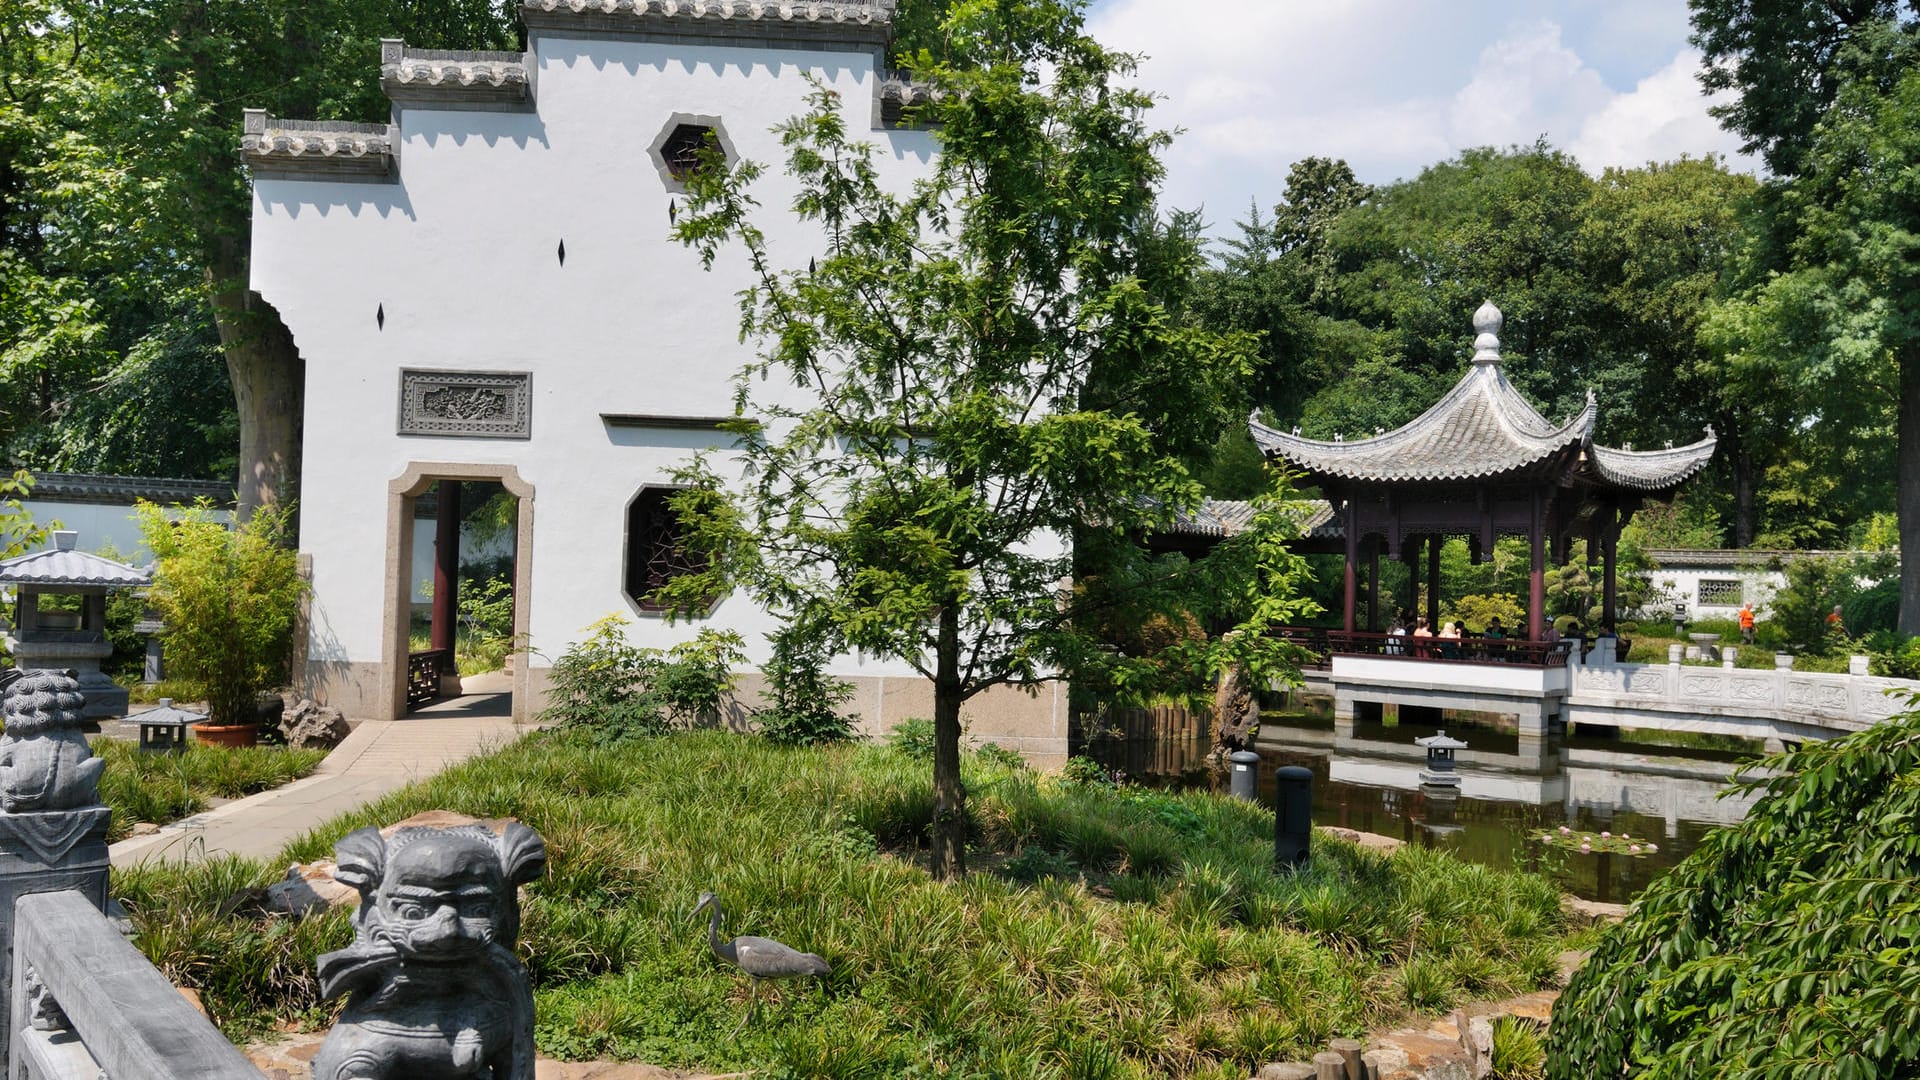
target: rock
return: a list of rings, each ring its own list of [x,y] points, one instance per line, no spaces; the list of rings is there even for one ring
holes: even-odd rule
[[[330,749],[339,744],[351,731],[351,727],[340,711],[303,698],[288,708],[278,719],[278,728],[288,745],[297,748],[313,748]]]
[[[1315,1071],[1312,1065],[1294,1062],[1273,1062],[1262,1067],[1255,1080],[1313,1080]]]
[[[1493,1036],[1490,1018],[1483,1016],[1470,1017],[1460,1011],[1454,1014],[1462,1048],[1468,1055],[1468,1065],[1472,1080],[1484,1080],[1491,1075],[1493,1066],[1491,1060]]]
[[[153,822],[137,822],[130,828],[129,837],[142,837],[156,834],[161,831],[161,827]]]
[[[269,912],[298,918],[321,912],[333,907],[358,905],[360,898],[358,891],[337,881],[334,876],[336,867],[331,860],[319,860],[308,865],[292,864],[284,878],[266,888],[262,905]]]
[[[1561,905],[1563,911],[1578,925],[1592,925],[1603,922],[1617,923],[1622,921],[1630,909],[1630,905],[1585,900],[1571,895],[1563,895]]]
[[[1368,1080],[1397,1080],[1410,1075],[1410,1063],[1407,1053],[1395,1047],[1377,1047],[1366,1051],[1361,1055],[1367,1071]]]
[[[1340,827],[1319,827],[1318,831],[1326,835],[1355,844],[1367,849],[1390,853],[1401,846],[1404,842],[1398,838]]]
[[[177,992],[197,1011],[204,1016],[208,1015],[198,990],[188,987],[176,987]]]

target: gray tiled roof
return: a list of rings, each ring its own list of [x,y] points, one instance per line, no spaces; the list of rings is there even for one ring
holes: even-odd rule
[[[1659,490],[1671,487],[1701,470],[1709,463],[1718,441],[1710,426],[1704,439],[1686,446],[1654,451],[1637,451],[1591,446],[1588,451],[1588,464],[1594,474],[1613,485],[1650,490]]]
[[[482,107],[512,108],[530,106],[533,89],[526,55],[518,52],[429,50],[410,48],[399,39],[383,39],[380,71],[382,87],[388,98],[396,104],[447,109]]]
[[[1717,441],[1710,427],[1704,439],[1684,447],[1645,452],[1608,448],[1591,444],[1597,404],[1590,390],[1583,411],[1559,426],[1542,417],[1509,382],[1501,369],[1497,335],[1503,320],[1499,311],[1489,302],[1474,314],[1475,351],[1469,371],[1440,401],[1402,428],[1367,439],[1322,441],[1281,433],[1249,418],[1249,432],[1266,455],[1282,458],[1316,476],[1370,482],[1454,481],[1484,479],[1520,471],[1577,448],[1586,454],[1581,469],[1588,480],[1605,485],[1654,491],[1672,488],[1707,465]]]
[[[302,121],[277,118],[258,108],[243,110],[242,158],[256,176],[299,177],[329,177],[339,179],[384,180],[390,176],[393,164],[394,125],[322,121]]]
[[[521,0],[522,21],[530,28],[581,29],[656,38],[671,37],[730,40],[762,44],[791,42],[828,47],[883,47],[890,38],[896,0]]]
[[[52,548],[0,561],[0,584],[17,585],[51,585],[133,587],[150,585],[152,580],[149,570],[136,568],[86,552]]]
[[[1317,474],[1355,480],[1394,481],[1475,479],[1516,471],[1588,440],[1597,409],[1592,399],[1581,413],[1560,426],[1550,423],[1525,402],[1497,366],[1477,364],[1439,402],[1409,424],[1381,436],[1350,441],[1322,441],[1281,433],[1250,419],[1250,433],[1263,451]]]
[[[102,503],[130,505],[140,499],[163,504],[189,504],[203,497],[213,500],[217,505],[230,506],[234,500],[234,485],[229,482],[174,478],[135,477],[104,474],[36,472],[29,499],[36,501]]]
[[[1164,531],[1169,534],[1225,538],[1243,532],[1253,524],[1254,505],[1248,501],[1207,499],[1191,513],[1177,512],[1172,526]],[[1315,537],[1343,535],[1334,517],[1331,504],[1324,500],[1302,500],[1307,509],[1303,527],[1306,535]]]

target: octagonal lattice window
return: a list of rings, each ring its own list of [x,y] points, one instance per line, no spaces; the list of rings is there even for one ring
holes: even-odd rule
[[[706,566],[704,558],[686,548],[682,526],[669,501],[674,493],[672,488],[648,487],[638,493],[627,508],[624,590],[629,598],[642,612],[663,612],[667,607],[656,594],[677,577],[703,571]],[[710,608],[719,597],[709,597],[706,606]]]
[[[675,113],[666,123],[650,148],[651,155],[669,191],[684,192],[686,181],[712,161],[711,154],[717,152],[720,160],[730,164],[738,158],[724,130],[715,117]]]

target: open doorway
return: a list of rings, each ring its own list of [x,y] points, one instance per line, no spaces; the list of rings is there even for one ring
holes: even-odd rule
[[[532,491],[509,465],[416,464],[390,485],[387,647],[391,715],[509,716],[524,721],[528,707],[525,647],[529,599]]]

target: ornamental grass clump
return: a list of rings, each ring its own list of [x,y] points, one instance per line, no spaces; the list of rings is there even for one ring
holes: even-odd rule
[[[574,732],[540,733],[329,823],[244,881],[200,882],[197,871],[143,869],[115,880],[132,899],[140,946],[171,976],[200,988],[216,1020],[237,1036],[324,1011],[308,981],[312,953],[345,943],[349,927],[335,916],[295,925],[219,916],[219,905],[241,885],[264,883],[293,859],[323,858],[344,831],[434,808],[524,820],[547,839],[550,872],[525,890],[522,953],[536,985],[537,1038],[543,1053],[569,1059],[620,1058],[703,1071],[801,1077],[1194,1077],[1240,1080],[1275,1058],[1307,1056],[1332,1037],[1358,1035],[1408,1014],[1550,985],[1568,933],[1555,886],[1538,876],[1488,869],[1408,846],[1389,856],[1323,836],[1305,872],[1274,873],[1271,812],[1225,797],[1070,784],[979,754],[963,758],[973,874],[952,884],[934,881],[927,868],[934,794],[925,764],[884,745],[788,746],[703,730],[606,745]],[[761,987],[758,1017],[730,1038],[749,1005],[744,977],[708,955],[703,926],[686,918],[701,890],[726,898],[730,933],[762,934],[827,957],[835,972],[817,984]]]
[[[211,798],[236,798],[277,787],[310,774],[327,754],[325,750],[284,747],[247,747],[216,749],[194,744],[178,752],[146,753],[125,740],[97,738],[92,741],[93,753],[106,761],[100,785],[101,801],[113,810],[110,839],[123,838],[137,821],[163,825],[206,809]]]
[[[1577,972],[1554,1009],[1546,1076],[1560,1080],[1705,1077],[1830,1080],[1920,1075],[1920,841],[1920,709],[1834,742],[1815,743],[1759,763],[1774,775],[1743,780],[1736,789],[1763,792],[1742,823],[1716,830],[1678,867],[1653,883]]]
[[[199,687],[208,703],[211,726],[253,724],[260,691],[285,680],[293,630],[308,583],[299,575],[297,554],[286,545],[292,516],[289,507],[272,505],[257,508],[245,522],[235,525],[221,519],[210,501],[203,498],[190,507],[165,509],[144,500],[135,507],[145,544],[157,559],[149,601],[165,625],[161,635],[171,676]]]

